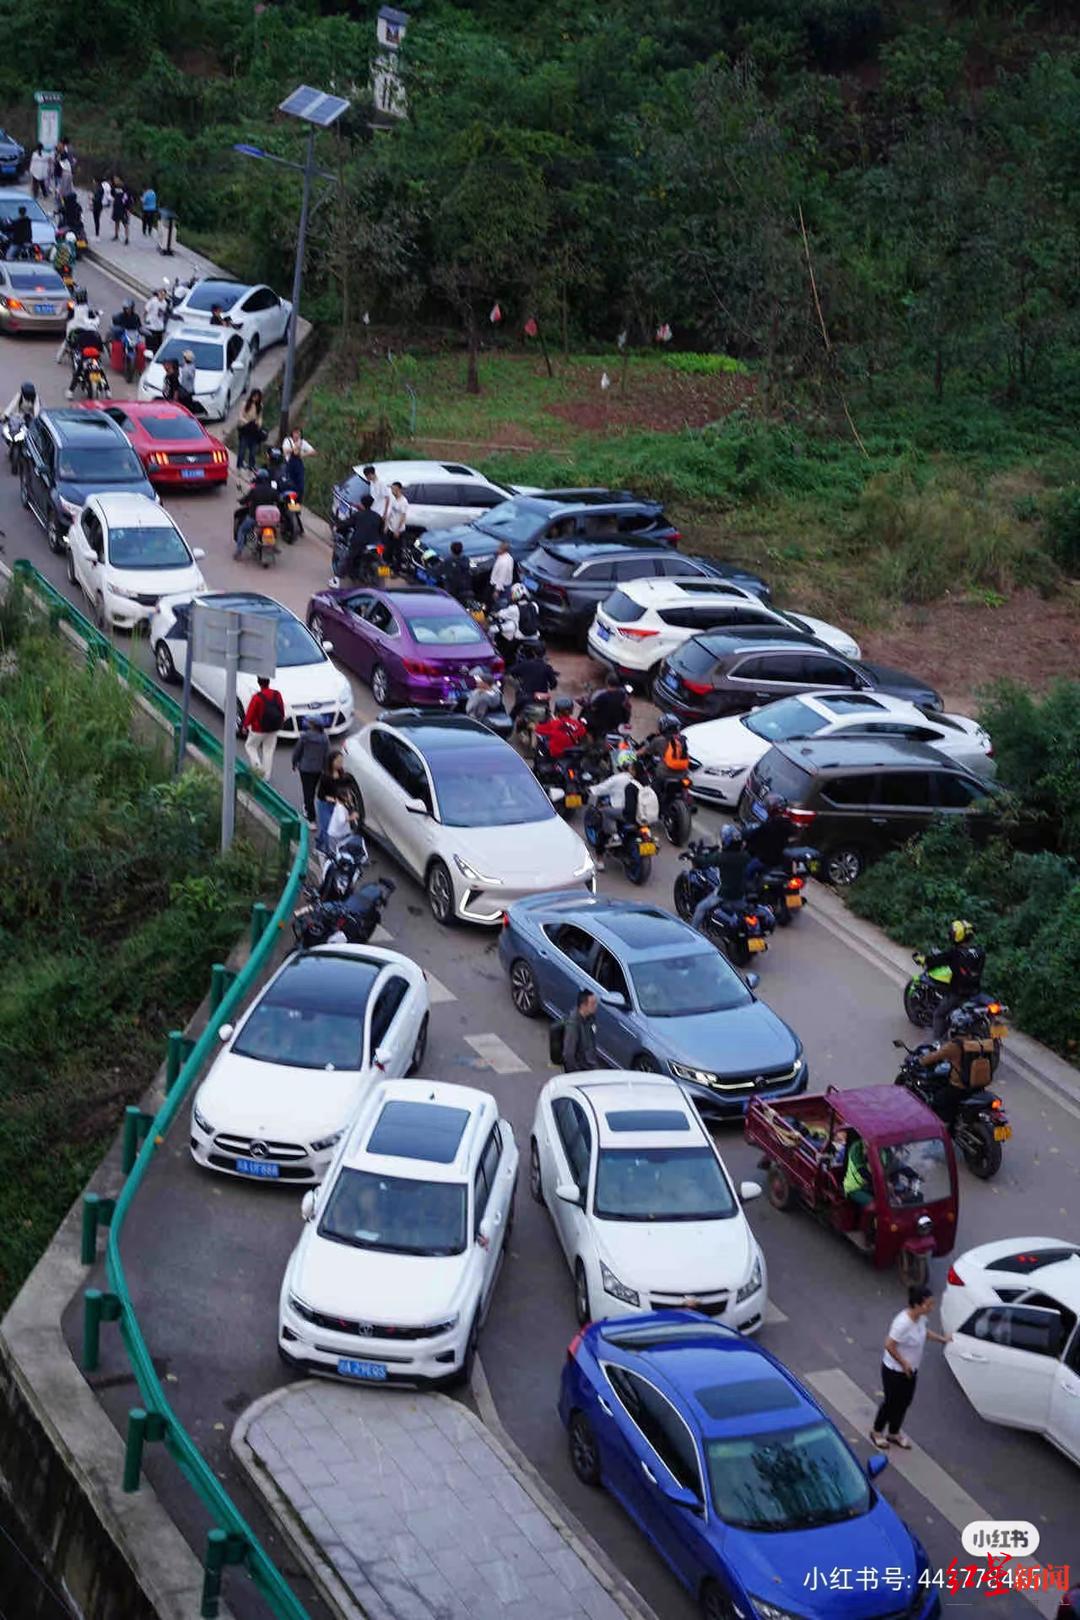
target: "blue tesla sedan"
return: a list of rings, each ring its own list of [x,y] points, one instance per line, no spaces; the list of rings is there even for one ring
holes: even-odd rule
[[[573,1008],[578,990],[589,987],[598,995],[597,1044],[603,1062],[614,1068],[666,1073],[677,1079],[705,1116],[740,1119],[751,1096],[786,1097],[806,1090],[808,1074],[801,1043],[792,1029],[752,993],[757,976],[736,974],[717,947],[686,923],[654,904],[571,891],[525,898],[509,906],[500,939],[500,958],[507,972],[514,1006],[525,1016],[565,1017]]]
[[[573,1339],[563,1370],[558,1410],[568,1432],[572,1467],[583,1484],[608,1488],[699,1603],[705,1620],[936,1620],[941,1608],[921,1544],[872,1484],[888,1461],[878,1453],[863,1467],[820,1406],[783,1365],[759,1344],[692,1311],[678,1310],[592,1323]],[[833,1577],[850,1571],[847,1588]]]

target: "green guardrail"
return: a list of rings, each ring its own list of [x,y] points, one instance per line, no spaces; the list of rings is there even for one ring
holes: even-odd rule
[[[252,908],[251,952],[243,968],[235,974],[219,963],[212,969],[209,1018],[203,1033],[194,1043],[175,1030],[168,1035],[166,1050],[166,1099],[155,1117],[129,1106],[123,1121],[122,1165],[127,1177],[115,1201],[90,1193],[84,1196],[81,1247],[82,1263],[90,1266],[96,1258],[98,1228],[106,1227],[106,1290],[86,1289],[84,1299],[83,1366],[88,1373],[98,1368],[101,1323],[118,1322],[143,1404],[129,1411],[122,1489],[129,1492],[139,1488],[145,1443],[162,1442],[213,1519],[203,1559],[204,1575],[200,1613],[204,1620],[216,1620],[226,1567],[237,1566],[247,1574],[280,1620],[311,1620],[307,1611],[293,1592],[171,1408],[155,1368],[128,1289],[121,1251],[123,1226],[155,1154],[186,1101],[209,1054],[216,1049],[218,1027],[231,1020],[267,964],[279,929],[288,924],[308,862],[308,825],[274,788],[238,762],[237,781],[279,828],[283,886],[275,911],[258,902]],[[181,713],[179,705],[140,669],[24,559],[14,563],[15,578],[43,602],[53,625],[67,623],[86,644],[88,660],[107,664],[169,722],[179,747]],[[199,721],[189,720],[188,738],[197,750],[220,767],[223,751],[220,741]]]

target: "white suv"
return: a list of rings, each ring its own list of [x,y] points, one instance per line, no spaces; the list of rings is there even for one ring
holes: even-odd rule
[[[469,523],[514,494],[527,492],[520,488],[499,485],[465,464],[415,460],[375,462],[376,474],[388,488],[395,480],[401,483],[408,501],[407,530],[412,533]],[[335,490],[335,506],[356,506],[367,488],[362,465],[353,468],[353,476]],[[343,519],[348,513],[343,510],[340,515]]]
[[[647,682],[663,661],[688,640],[709,630],[775,625],[813,635],[845,657],[861,658],[860,646],[847,633],[818,619],[769,607],[746,589],[705,578],[643,578],[626,582],[598,607],[588,634],[588,650],[593,657],[627,677]]]
[[[318,1191],[306,1193],[301,1205],[306,1226],[286,1268],[279,1301],[279,1353],[288,1365],[364,1383],[450,1384],[467,1382],[512,1224],[518,1154],[512,1130],[487,1092],[440,1082],[390,1080],[376,1085],[364,1100]]]

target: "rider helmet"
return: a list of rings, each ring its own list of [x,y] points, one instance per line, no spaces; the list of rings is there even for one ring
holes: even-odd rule
[[[969,920],[955,919],[951,924],[950,933],[953,943],[962,944],[974,937],[976,932],[975,927]]]
[[[784,796],[776,793],[768,793],[764,799],[764,803],[769,819],[774,819],[785,814],[788,808],[788,801]]]
[[[36,400],[37,394],[36,386],[32,381],[26,380],[21,384],[20,391],[20,397],[30,401]]]
[[[563,694],[556,697],[554,703],[554,713],[560,716],[571,715],[573,710],[573,699],[568,695]]]
[[[727,824],[721,830],[720,840],[721,848],[725,850],[731,849],[736,850],[742,847],[744,841],[742,831],[737,825]]]
[[[681,729],[678,717],[671,713],[665,713],[660,716],[658,723],[658,730],[661,735],[670,736],[676,733]]]
[[[510,599],[512,603],[519,603],[528,598],[528,593],[526,588],[523,583],[517,582],[511,587],[510,594]]]
[[[268,468],[264,467],[259,467],[254,474],[253,484],[267,484],[270,482],[270,474]]]
[[[949,1017],[947,1027],[949,1036],[956,1039],[970,1038],[976,1031],[976,1018],[970,1010],[963,1006],[954,1010]]]

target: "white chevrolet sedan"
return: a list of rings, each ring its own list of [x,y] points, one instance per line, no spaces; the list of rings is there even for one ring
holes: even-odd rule
[[[595,864],[583,839],[558,816],[526,763],[513,748],[482,725],[466,717],[404,710],[386,714],[346,741],[345,753],[362,795],[364,831],[385,846],[425,887],[432,915],[444,926],[460,919],[497,927],[510,903],[527,895],[595,886]]]
[[[942,1324],[954,1337],[944,1350],[948,1365],[974,1409],[984,1420],[1041,1434],[1078,1465],[1080,1459],[1080,1242],[1054,1237],[1021,1237],[983,1244],[958,1257],[950,1267],[941,1305]]]
[[[224,1045],[193,1099],[190,1138],[192,1156],[201,1166],[242,1178],[312,1184],[322,1180],[335,1148],[367,1091],[380,1076],[406,1076],[422,1063],[427,1040],[429,1001],[426,979],[418,965],[400,953],[368,945],[321,946],[289,957],[235,1026],[226,1023],[219,1033]]]
[[[242,334],[223,327],[169,329],[163,342],[146,366],[139,381],[137,395],[140,400],[155,400],[163,397],[166,375],[163,362],[171,359],[182,365],[185,353],[191,353],[196,369],[191,409],[202,421],[224,420],[247,388],[254,359],[251,350]]]
[[[548,1209],[573,1278],[578,1321],[681,1307],[693,1298],[694,1308],[744,1332],[758,1329],[768,1301],[765,1259],[740,1205],[762,1192],[757,1182],[742,1182],[738,1197],[721,1159],[692,1102],[673,1080],[609,1070],[573,1073],[550,1080],[538,1097],[530,1143],[530,1193]]]
[[[518,1155],[513,1134],[490,1093],[442,1082],[386,1080],[370,1090],[337,1153],[320,1192],[306,1193],[301,1207],[306,1225],[284,1274],[279,1303],[279,1353],[289,1366],[363,1383],[454,1384],[469,1381],[479,1337],[512,1226]]]
[[[190,548],[170,515],[154,499],[136,492],[90,495],[66,536],[67,578],[83,590],[99,628],[132,628],[151,619],[164,595],[205,592],[206,584],[199,565],[205,551]]]

